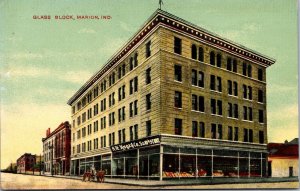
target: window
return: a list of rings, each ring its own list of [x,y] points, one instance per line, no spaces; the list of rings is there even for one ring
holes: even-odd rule
[[[135,53],[134,58],[134,67],[137,67],[138,63],[138,53]]]
[[[146,122],[146,134],[147,136],[151,136],[151,120],[147,121]]]
[[[151,68],[148,68],[146,71],[146,79],[145,80],[146,84],[152,83],[151,82]]]
[[[250,107],[248,107],[248,109],[249,113],[248,111],[249,117],[249,121],[253,121],[252,108]]]
[[[221,100],[217,100],[217,111],[218,115],[222,115],[222,101]]]
[[[211,65],[215,65],[215,54],[212,50],[212,52],[210,52],[210,63]]]
[[[129,93],[130,95],[133,94],[133,87],[134,89],[133,84],[133,80],[134,79],[130,80],[130,92]]]
[[[94,91],[94,97],[95,99],[98,95],[99,89],[97,85],[96,89],[95,87],[93,93]]]
[[[135,79],[130,80],[130,92],[129,93],[130,95],[134,93],[132,92],[137,92],[138,90],[138,77],[133,78]],[[125,97],[124,95],[124,97],[123,100]]]
[[[232,71],[232,60],[229,56],[229,58],[227,58],[227,70]]]
[[[233,116],[233,112],[232,103],[228,103],[228,117],[232,117]]]
[[[198,60],[202,62],[204,61],[204,52],[202,47],[199,47],[199,55]]]
[[[98,114],[98,107],[99,109],[98,104],[97,104],[95,105],[94,106],[94,116]]]
[[[204,87],[204,73],[201,71],[199,71],[199,75],[198,84],[199,87]]]
[[[130,140],[131,142],[134,138],[133,137],[133,126],[130,126]]]
[[[138,113],[138,100],[135,100],[134,103],[134,115],[137,115]]]
[[[211,114],[216,114],[216,100],[215,99],[211,99]]]
[[[217,77],[217,91],[222,92],[222,82],[221,77]]]
[[[199,136],[203,138],[205,137],[205,126],[204,122],[200,122],[199,125],[200,135]]]
[[[252,144],[253,140],[253,130],[251,129],[249,129],[249,142],[251,142]]]
[[[197,96],[198,95],[192,95],[192,110],[198,111],[196,110],[198,110],[197,107],[198,109],[197,99],[198,101]]]
[[[125,85],[123,85],[122,88],[122,99],[125,99]]]
[[[248,76],[248,77],[252,77],[252,68],[250,64],[248,64],[247,72]]]
[[[123,140],[121,141],[125,142],[126,138],[125,131],[125,129],[122,129],[122,134],[123,134],[122,138]]]
[[[181,43],[181,39],[176,37],[174,37],[174,53],[181,54],[181,48],[182,50]]]
[[[122,70],[121,65],[118,69],[118,79],[121,79],[122,75]]]
[[[150,57],[151,55],[151,41],[150,41],[146,43],[146,58]]]
[[[216,124],[211,124],[211,137],[212,139],[216,139]]]
[[[120,145],[122,142],[122,131],[120,129],[118,132],[118,139]]]
[[[197,59],[197,49],[196,45],[193,44],[191,48],[191,55],[192,59]]]
[[[121,108],[119,108],[118,111],[118,122],[121,122],[122,115],[121,111],[122,112]]]
[[[262,144],[264,143],[264,132],[263,131],[259,131],[259,143]]]
[[[232,81],[230,80],[228,80],[228,94],[231,95],[232,95]]]
[[[263,103],[263,91],[262,90],[258,90],[258,102]]]
[[[248,119],[247,115],[248,117],[247,112],[247,107],[245,106],[243,106],[243,119],[246,120]]]
[[[232,126],[228,126],[228,140],[233,140],[233,135]]]
[[[115,133],[113,131],[112,136],[112,145],[116,144],[115,143]]]
[[[129,105],[130,117],[133,117],[133,103],[132,101]]]
[[[262,69],[258,69],[258,80],[263,81],[263,70]]]
[[[146,110],[150,110],[151,108],[151,94],[147,94],[146,97]]]
[[[175,135],[182,135],[182,119],[175,118]]]
[[[217,139],[222,139],[223,135],[222,126],[221,124],[218,124],[218,130]]]
[[[177,91],[175,91],[174,101],[175,105],[174,106],[178,108],[182,108],[182,93]]]
[[[138,124],[134,125],[134,135],[135,139],[138,139],[138,125],[136,125]]]
[[[196,70],[192,70],[192,85],[198,86],[197,85],[197,71]]]
[[[249,141],[248,136],[248,129],[244,128],[244,140],[242,141],[247,142]]]
[[[217,54],[217,67],[221,67],[221,64],[222,58],[221,54]]]
[[[264,111],[263,110],[259,110],[259,123],[264,123]]]
[[[182,67],[179,65],[174,65],[174,78],[176,81],[180,81],[181,83],[182,79]]]
[[[233,84],[233,88],[234,96],[238,96],[238,86],[237,82],[234,81]]]
[[[235,116],[233,117],[238,119],[238,112],[239,114],[238,109],[238,104],[234,104],[233,111],[234,115]]]
[[[221,77],[218,77],[217,75],[217,77],[213,75],[211,75],[210,82],[210,89],[212,90],[216,90],[220,92],[222,92],[222,81]],[[217,82],[216,84],[216,80],[217,78]]]
[[[109,135],[109,146],[113,145],[112,144],[112,141],[111,132]]]
[[[192,121],[192,137],[198,137],[198,122],[196,121]]]
[[[133,70],[133,59],[134,58],[130,57],[129,62],[129,69],[130,71]]]
[[[126,106],[122,107],[122,119],[124,122],[125,118],[125,107]]]
[[[215,90],[215,77],[216,76],[212,75],[210,77],[210,88],[211,90]]]
[[[245,76],[252,77],[252,68],[251,64],[243,63],[243,75]]]
[[[94,122],[94,132],[98,131],[98,120]]]
[[[234,141],[238,141],[238,137],[239,133],[238,131],[238,127],[233,128],[235,129],[234,140]]]
[[[251,100],[252,100],[252,87],[248,86],[248,99]]]
[[[204,97],[203,96],[199,96],[199,111],[204,112],[205,111],[205,107],[204,102],[205,104],[204,100]]]

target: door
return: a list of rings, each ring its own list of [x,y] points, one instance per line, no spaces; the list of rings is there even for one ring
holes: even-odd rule
[[[293,177],[293,167],[289,167],[289,177]]]

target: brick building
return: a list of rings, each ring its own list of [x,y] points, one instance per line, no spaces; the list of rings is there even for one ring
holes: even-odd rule
[[[36,155],[32,155],[31,153],[26,153],[21,156],[21,157],[17,159],[17,164],[16,162],[17,168],[17,173],[25,173],[29,171],[32,171],[34,166],[36,162]]]
[[[44,169],[45,173],[61,174],[62,175],[69,174],[70,166],[70,156],[71,148],[70,144],[71,134],[71,129],[70,125],[68,121],[62,123],[52,132],[50,132],[50,128],[47,129],[46,133],[46,137],[42,139],[43,145],[44,165]]]
[[[232,42],[162,10],[157,10],[145,23],[141,29],[93,76],[70,98],[68,103],[72,108],[72,138],[71,173],[79,175],[93,166],[97,169],[105,169],[108,176],[117,177],[132,177],[158,179],[189,177],[240,177],[265,176],[267,171],[267,135],[266,100],[266,68],[274,64],[275,60],[236,43]]]

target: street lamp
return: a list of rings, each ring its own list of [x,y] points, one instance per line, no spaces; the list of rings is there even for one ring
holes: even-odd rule
[[[51,176],[53,176],[53,145],[49,145],[49,149],[51,149]]]

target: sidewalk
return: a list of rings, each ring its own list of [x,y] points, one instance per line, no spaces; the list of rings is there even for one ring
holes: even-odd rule
[[[154,186],[174,186],[195,185],[203,185],[224,184],[249,183],[265,183],[286,182],[297,182],[299,181],[298,177],[294,177],[274,178],[275,177],[269,178],[222,178],[218,177],[212,178],[208,178],[188,179],[184,179],[162,180],[163,181],[155,180],[142,180],[119,178],[110,178],[106,177],[105,179],[105,183],[120,184],[126,185],[145,186],[151,187]],[[82,180],[82,176],[69,176],[55,175],[52,177],[60,178],[64,178]],[[51,175],[47,175],[45,176],[51,177]]]

